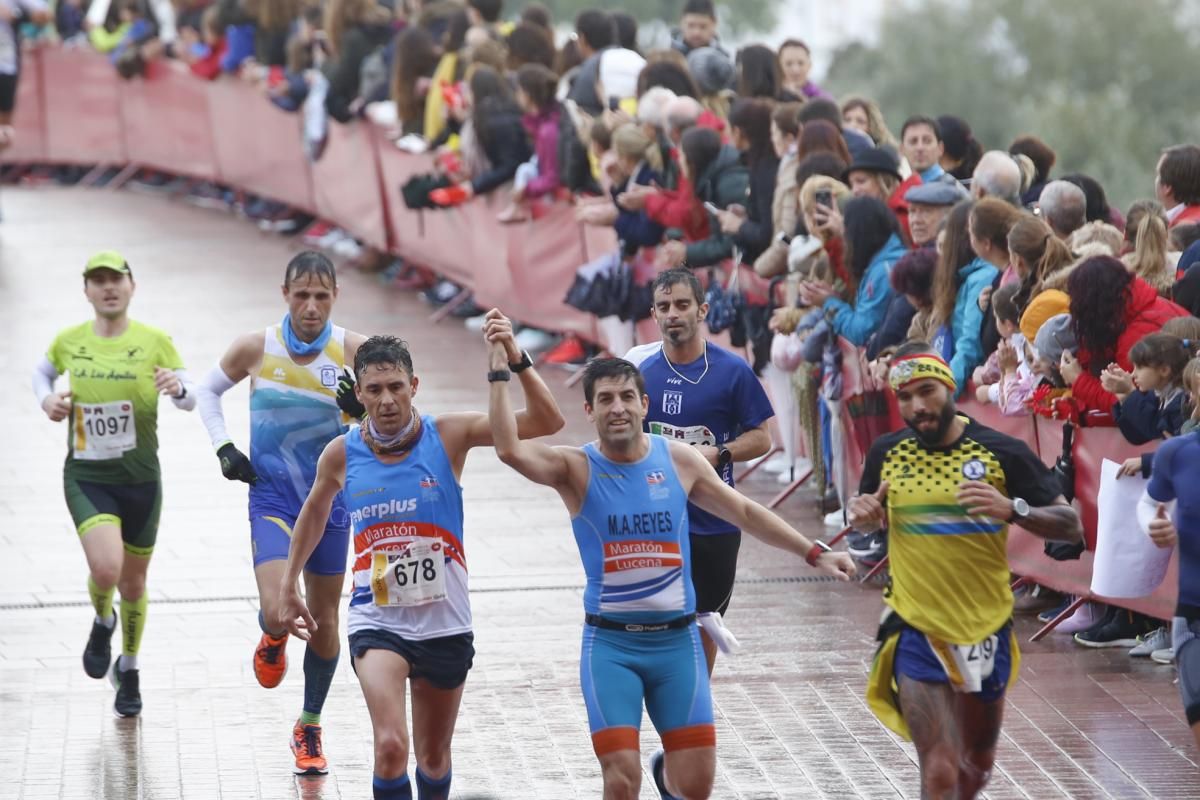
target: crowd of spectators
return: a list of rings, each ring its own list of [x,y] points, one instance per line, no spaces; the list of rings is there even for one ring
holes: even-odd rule
[[[1039,414],[1078,424],[1117,426],[1132,445],[1146,445],[1196,428],[1200,405],[1200,146],[1166,143],[1157,164],[1146,164],[1146,196],[1121,213],[1092,176],[1059,172],[1054,146],[1029,133],[998,149],[985,149],[967,120],[918,108],[892,132],[874,100],[856,95],[837,101],[813,80],[810,48],[794,37],[775,49],[753,43],[733,52],[719,37],[712,0],[687,0],[668,48],[641,50],[636,19],[625,11],[594,8],[561,22],[536,2],[508,15],[501,0],[90,0],[59,0],[51,20],[36,0],[21,0],[27,26],[52,26],[64,43],[106,52],[121,75],[135,79],[155,60],[174,59],[201,80],[241,80],[261,89],[264,101],[303,115],[314,158],[328,124],[378,124],[406,151],[430,154],[430,171],[403,186],[403,202],[426,213],[498,193],[497,220],[511,225],[539,219],[557,204],[572,204],[579,224],[613,228],[618,249],[580,267],[566,302],[599,317],[606,347],[619,356],[636,342],[636,323],[650,313],[645,288],[658,270],[681,265],[701,272],[714,300],[728,301],[731,272],[743,272],[742,294],[767,296],[767,307],[748,299],[723,306],[733,342],[750,346],[779,407],[800,421],[800,438],[833,510],[852,488],[837,485],[839,451],[830,440],[831,406],[841,399],[839,338],[858,346],[868,375],[885,375],[892,351],[909,339],[924,339],[946,358],[966,396],[1013,416]],[[1082,645],[1105,646],[1152,634],[1163,623],[1113,608],[1085,607],[1063,626]],[[288,209],[276,198],[257,207],[266,225],[307,226],[306,238],[370,261],[350,235]],[[600,345],[526,327],[519,342],[551,363],[579,364]],[[423,289],[429,302],[445,303],[461,289],[416,265],[384,259],[391,280]],[[878,559],[886,545],[868,535],[852,544],[855,554]],[[1017,608],[1053,604],[1045,592],[1028,592]],[[455,312],[478,326],[482,310],[466,303]],[[1124,464],[1127,475],[1149,469],[1150,457]]]

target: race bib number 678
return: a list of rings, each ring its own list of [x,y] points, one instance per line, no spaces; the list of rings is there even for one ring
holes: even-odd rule
[[[375,604],[381,606],[410,607],[419,606],[445,599],[445,556],[443,543],[439,541],[419,541],[409,543],[395,551],[375,551],[372,557],[371,586]]]

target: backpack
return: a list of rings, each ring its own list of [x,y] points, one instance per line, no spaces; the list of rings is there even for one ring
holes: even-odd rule
[[[572,193],[600,193],[600,187],[593,178],[587,145],[581,135],[581,131],[577,119],[577,110],[573,101],[565,101],[562,105],[558,121],[557,155],[560,184]]]

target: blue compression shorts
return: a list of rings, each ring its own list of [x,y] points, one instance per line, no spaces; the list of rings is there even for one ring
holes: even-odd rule
[[[292,532],[296,517],[277,514],[265,514],[251,517],[251,537],[254,567],[273,560],[287,560]],[[349,542],[349,528],[329,524],[305,566],[305,571],[319,575],[342,575],[346,572]]]
[[[911,627],[905,626],[901,632],[895,656],[894,672],[897,679],[902,675],[923,683],[951,683],[946,670],[924,635]],[[991,702],[1004,696],[1012,674],[1011,627],[1010,622],[997,632],[996,654],[992,674],[983,680],[981,691],[974,694],[982,701]]]
[[[594,750],[598,756],[624,749],[638,750],[643,703],[668,752],[687,748],[715,746],[715,731],[707,666],[697,626],[693,624],[679,629],[635,633],[584,626],[580,666],[581,684],[587,709]]]

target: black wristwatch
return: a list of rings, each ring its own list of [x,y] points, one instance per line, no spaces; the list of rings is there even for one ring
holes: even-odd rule
[[[501,370],[492,370],[487,373],[487,379],[489,383],[494,382],[506,382],[511,380],[511,372],[507,369],[503,369]]]
[[[521,359],[515,363],[510,362],[508,366],[510,371],[515,374],[518,374],[527,369],[533,366],[533,361],[528,351],[521,351]]]
[[[1012,498],[1012,514],[1007,523],[1016,523],[1025,519],[1030,515],[1031,509],[1027,501],[1022,498]]]
[[[181,387],[179,395],[172,395],[172,398],[176,400],[181,400],[186,398],[188,394],[186,384],[181,383]]]
[[[733,461],[733,454],[728,448],[721,444],[718,448],[718,458],[717,469],[722,470]]]

